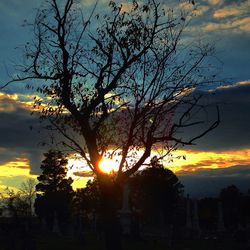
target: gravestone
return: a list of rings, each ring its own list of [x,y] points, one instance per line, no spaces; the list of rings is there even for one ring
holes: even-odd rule
[[[122,228],[122,230],[123,234],[128,235],[130,234],[131,230],[131,211],[129,203],[129,197],[130,189],[128,183],[125,183],[123,187],[123,199],[122,208],[120,211],[120,220]]]
[[[186,204],[186,219],[185,232],[185,236],[186,238],[190,238],[192,234],[192,223],[191,208],[191,202],[189,196],[190,195],[187,195]]]
[[[190,200],[189,195],[187,195],[187,199],[186,210],[186,228],[187,230],[191,230],[192,228],[192,222],[191,211]]]
[[[222,203],[220,200],[218,203],[218,227],[217,229],[219,233],[220,231],[220,233],[225,231],[224,219],[223,216],[224,218],[223,213]]]
[[[59,234],[60,232],[58,221],[57,213],[55,211],[54,216],[53,224],[52,228],[52,232],[56,234]]]
[[[201,234],[199,221],[198,208],[198,204],[197,200],[194,200],[194,207],[193,214],[192,227],[194,234],[195,238],[200,237],[200,232]]]

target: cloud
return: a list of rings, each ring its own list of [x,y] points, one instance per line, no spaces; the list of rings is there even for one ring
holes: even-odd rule
[[[250,4],[250,0],[245,0],[247,1],[242,1],[239,3],[234,2],[236,1],[227,1],[223,4],[219,5],[222,7],[214,9],[216,8],[212,6],[211,5],[209,14],[206,18],[204,22],[202,22],[202,29],[204,32],[208,32],[221,31],[221,30],[233,32],[236,34],[242,33],[246,33],[250,31],[250,21],[249,14]]]
[[[34,94],[33,95],[17,93],[9,94],[4,92],[0,92],[0,112],[8,113],[12,112],[16,112],[17,110],[21,109],[29,111],[38,111],[38,108],[34,109],[34,99],[35,97],[41,99],[42,101],[42,98]]]
[[[219,127],[197,141],[197,145],[190,147],[191,150],[217,151],[218,152],[231,150],[234,155],[236,150],[240,150],[246,148],[250,148],[250,132],[249,128],[250,120],[249,114],[250,106],[250,81],[246,80],[232,85],[221,86],[212,91],[204,91],[200,93],[204,95],[204,102],[212,104],[211,106],[219,105],[220,109],[221,123]],[[7,103],[13,108],[7,111],[0,110],[0,117],[1,121],[0,126],[1,135],[0,146],[0,154],[3,162],[10,162],[23,155],[28,158],[31,165],[31,173],[38,173],[43,152],[47,149],[38,146],[43,139],[48,137],[45,130],[40,133],[35,129],[29,130],[30,126],[41,128],[37,116],[31,116],[29,110],[19,100],[15,95],[0,95],[0,106]],[[210,123],[216,119],[216,109],[211,107],[207,111],[201,118]],[[215,162],[206,161],[193,164],[199,164],[189,168],[198,168],[204,165],[215,164],[220,165],[219,159]],[[195,129],[185,130],[183,135],[190,137],[194,135],[194,131],[197,132],[196,127]],[[246,164],[246,162],[241,162],[231,162],[231,164]]]
[[[237,33],[242,32],[246,32],[250,31],[250,17],[243,17],[245,18],[241,18],[237,19],[228,21],[224,23],[220,23],[210,22],[206,23],[203,27],[203,30],[207,32],[211,31],[220,30],[232,30]]]
[[[4,167],[7,168],[16,168],[25,169],[29,169],[29,164],[28,159],[24,156],[26,155],[20,155],[22,156],[16,157],[12,160],[14,161],[2,161],[1,159],[0,163],[2,166],[0,168],[3,169]]]
[[[210,105],[205,112],[201,114],[195,119],[207,121],[201,129],[201,131],[207,128],[209,124],[216,120],[216,113],[215,106],[218,106],[220,111],[220,119],[221,121],[219,126],[208,134],[197,141],[197,145],[192,147],[193,150],[218,151],[232,150],[250,148],[250,129],[249,131],[250,121],[249,111],[250,109],[250,86],[247,81],[244,81],[230,86],[222,86],[213,91],[201,92],[199,93],[203,95],[203,104]],[[198,132],[195,128],[184,130],[185,135],[191,137]]]
[[[223,8],[225,9],[221,9],[214,12],[213,16],[216,18],[222,18],[230,16],[236,16],[240,14],[241,14],[241,10],[233,8]]]
[[[218,87],[214,90],[211,91],[213,92],[217,90],[229,89],[236,88],[242,85],[250,85],[250,80],[244,80],[246,81],[241,81],[234,84],[221,86]]]
[[[246,177],[250,178],[250,165],[235,165],[237,166],[233,166],[226,168],[222,168],[206,170],[203,169],[197,172],[197,176],[205,176],[214,178],[218,178],[222,177],[222,176],[226,178],[235,177]],[[249,186],[250,188],[250,183]]]
[[[190,173],[183,175],[178,176],[180,180],[185,186],[185,192],[190,194],[194,199],[194,197],[199,198],[206,196],[213,196],[217,197],[221,189],[233,184],[237,186],[241,191],[246,192],[250,187],[250,165],[241,165],[237,166],[233,166],[228,168],[209,170],[202,170],[194,173]]]
[[[250,4],[250,0],[245,0],[247,1],[242,1],[240,4],[238,3],[233,2],[233,4],[224,6],[223,8],[219,9],[214,12],[213,17],[218,18],[222,18],[234,16],[239,17],[241,16],[249,13]]]
[[[236,165],[250,165],[250,149],[238,149],[240,150],[213,151],[208,151],[182,150],[178,150],[174,152],[170,158],[164,160],[163,164],[174,172],[179,175],[183,175],[187,173],[193,173],[198,172],[202,170],[206,170],[230,167]]]
[[[244,80],[246,81],[242,81],[237,84],[241,85],[250,85],[250,80]]]
[[[245,149],[243,150],[234,151],[212,152],[196,152],[196,155],[194,155],[194,152],[190,151],[186,153],[187,160],[187,164],[186,165],[184,161],[182,166],[179,166],[180,170],[176,173],[181,174],[183,174],[187,172],[198,172],[205,169],[211,170],[212,169],[226,168],[227,167],[238,164],[243,165],[250,165],[250,151],[249,149]]]
[[[24,157],[28,158],[32,166],[31,172],[39,172],[40,162],[38,159],[41,159],[42,152],[46,149],[39,146],[39,142],[40,142],[49,137],[46,135],[46,131],[42,130],[41,125],[36,114],[32,116],[30,114],[30,105],[19,99],[18,95],[10,95],[2,93],[0,95],[0,121],[1,119],[0,128],[1,133],[0,144],[0,158],[1,156],[0,164],[3,164],[7,162],[15,162],[17,158]],[[29,128],[33,128],[32,130]]]
[[[208,11],[209,9],[209,7],[204,5],[199,5],[201,6],[198,6],[196,11],[195,12],[196,16],[202,15]]]
[[[208,3],[211,5],[219,5],[223,3],[225,1],[223,0],[208,0]]]
[[[74,177],[75,176],[82,177],[93,177],[93,172],[91,171],[81,171],[77,172],[73,172]]]
[[[87,6],[87,7],[91,6],[95,6],[94,5],[97,1],[98,5],[102,5],[106,4],[107,7],[109,2],[110,1],[102,0],[95,1],[91,0],[82,0],[79,2],[83,5],[81,6]]]

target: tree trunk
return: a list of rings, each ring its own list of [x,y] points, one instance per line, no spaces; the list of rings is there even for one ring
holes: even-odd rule
[[[119,197],[121,193],[120,187],[109,177],[104,177],[98,178],[100,188],[101,198],[101,221],[105,239],[106,250],[122,250],[121,231],[120,223],[118,218],[118,214],[117,214],[119,206]]]

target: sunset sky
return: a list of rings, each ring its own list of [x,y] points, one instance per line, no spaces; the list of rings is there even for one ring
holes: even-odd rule
[[[196,0],[196,16],[185,33],[186,39],[193,39],[200,38],[215,44],[216,50],[215,54],[222,67],[220,74],[220,78],[225,80],[222,84],[204,89],[204,93],[212,93],[209,102],[220,105],[221,123],[219,127],[198,141],[196,146],[182,148],[176,152],[176,156],[185,155],[186,159],[176,159],[172,162],[166,162],[165,166],[172,170],[178,175],[185,186],[187,192],[194,196],[209,195],[216,195],[221,188],[231,184],[236,184],[244,191],[250,188],[250,0]],[[46,131],[38,131],[29,127],[39,127],[37,116],[31,116],[32,102],[35,94],[25,89],[25,84],[15,83],[0,91],[0,189],[6,187],[18,187],[22,181],[29,177],[35,178],[39,172],[39,168],[43,153],[45,149],[39,144],[46,135]],[[13,65],[17,62],[22,63],[22,53],[19,48],[33,37],[30,28],[21,27],[25,19],[29,21],[34,17],[35,9],[40,6],[41,0],[0,0],[0,86],[17,73]],[[89,8],[92,0],[81,0],[83,8]],[[75,186],[81,186],[87,180],[76,176],[77,182]],[[97,8],[102,8],[108,1],[100,0]],[[168,2],[179,4],[178,0],[172,0]],[[124,1],[126,7],[129,1]]]

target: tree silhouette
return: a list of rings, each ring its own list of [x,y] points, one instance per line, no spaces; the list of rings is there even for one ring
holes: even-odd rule
[[[100,198],[100,192],[98,183],[96,179],[92,180],[89,180],[86,185],[86,187],[79,189],[76,190],[74,198],[74,207],[76,211],[74,211],[78,214],[85,213],[92,213],[99,212],[99,214],[101,209]]]
[[[149,0],[145,3],[133,0],[128,9],[121,4],[117,4],[113,1],[109,1],[109,10],[103,14],[95,13],[95,5],[92,12],[83,12],[81,7],[72,0],[59,1],[51,0],[38,10],[33,27],[34,31],[34,40],[25,46],[26,63],[20,66],[21,73],[7,84],[17,81],[30,80],[41,80],[42,83],[37,90],[46,98],[36,98],[35,103],[36,107],[40,107],[44,99],[46,104],[41,107],[41,118],[48,118],[51,124],[47,129],[56,130],[64,137],[62,144],[81,155],[93,173],[97,175],[103,199],[103,209],[107,211],[111,209],[113,191],[128,180],[129,176],[135,173],[150,156],[151,150],[156,148],[163,153],[157,157],[163,158],[180,145],[190,145],[219,125],[219,119],[204,126],[203,121],[197,119],[197,113],[203,111],[204,106],[200,102],[202,96],[193,90],[199,87],[216,82],[213,71],[210,78],[209,71],[214,67],[207,67],[207,60],[213,52],[213,48],[207,45],[203,46],[199,43],[191,48],[187,46],[182,38],[182,34],[190,20],[189,5],[193,6],[193,1],[184,1],[176,8],[169,8],[153,0]],[[105,156],[111,158],[117,156],[119,163],[118,171],[110,178],[99,169],[99,161]],[[198,134],[189,137],[183,137],[183,129],[203,125],[202,130],[198,129],[192,130]],[[116,213],[108,212],[111,217]]]
[[[44,154],[45,158],[42,162],[41,166],[42,174],[37,178],[39,182],[36,186],[37,196],[35,203],[35,210],[38,216],[45,219],[51,228],[56,215],[58,220],[61,225],[65,226],[68,221],[70,213],[70,209],[73,193],[71,185],[73,181],[71,178],[66,178],[67,172],[67,166],[68,161],[65,156],[62,152],[50,150]]]
[[[175,212],[179,201],[182,196],[183,192],[183,185],[179,181],[177,177],[171,170],[167,169],[153,158],[151,162],[151,167],[146,168],[135,175],[131,180],[131,184],[132,188],[131,192],[132,196],[132,203],[136,210],[140,211],[141,215],[144,219],[144,221],[150,224],[154,224],[158,225],[163,224],[170,224],[174,222],[175,216]]]
[[[200,96],[193,93],[194,88],[216,81],[208,77],[209,68],[206,68],[206,58],[212,54],[213,48],[208,46],[190,47],[181,44],[181,36],[187,25],[190,16],[187,11],[176,9],[162,10],[163,6],[153,0],[149,0],[146,4],[140,4],[135,1],[131,2],[130,10],[126,11],[122,5],[117,4],[111,0],[109,4],[110,10],[101,18],[98,13],[94,18],[93,14],[82,13],[72,0],[64,1],[62,5],[55,0],[50,0],[44,8],[38,10],[34,25],[35,35],[34,42],[26,45],[26,52],[27,63],[21,67],[22,73],[10,82],[31,79],[42,80],[43,84],[37,90],[47,97],[45,104],[41,111],[43,116],[49,119],[52,124],[49,128],[58,130],[64,137],[63,144],[76,152],[80,153],[90,168],[99,176],[104,176],[99,167],[99,163],[103,156],[108,153],[112,146],[116,149],[111,155],[117,154],[121,156],[119,162],[118,180],[123,181],[138,170],[149,156],[154,145],[163,148],[166,155],[179,145],[191,145],[199,138],[217,126],[219,121],[212,122],[205,130],[191,138],[186,138],[177,133],[188,127],[200,125],[204,122],[193,119],[193,114],[205,106],[199,106]],[[133,154],[139,148],[143,154],[135,158]],[[35,100],[37,106],[41,105],[42,99]],[[178,111],[179,115],[174,120],[173,115]],[[92,28],[91,23],[97,24]],[[187,0],[183,3],[189,4]]]

